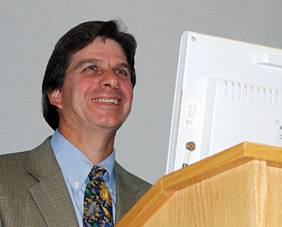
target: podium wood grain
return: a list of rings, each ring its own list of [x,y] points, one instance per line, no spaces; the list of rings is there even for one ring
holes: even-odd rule
[[[282,226],[282,148],[275,147],[251,143],[246,142],[233,147],[201,161],[165,176],[160,179],[140,200],[124,217],[116,226],[137,227],[152,227],[175,226],[180,227],[184,226],[201,227],[205,226],[210,227],[231,227],[235,226],[242,227],[262,227],[267,226],[271,227]]]

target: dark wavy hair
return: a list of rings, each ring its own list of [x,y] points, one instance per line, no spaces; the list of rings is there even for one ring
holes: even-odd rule
[[[48,94],[58,89],[62,88],[64,82],[67,69],[70,63],[71,58],[74,54],[94,41],[98,37],[106,39],[111,39],[120,44],[125,53],[130,68],[132,88],[134,87],[136,82],[136,77],[134,65],[134,60],[137,44],[134,36],[122,30],[119,22],[111,20],[106,22],[100,21],[92,21],[81,23],[67,32],[57,43],[47,65],[42,85],[42,100],[43,116],[52,129],[58,128],[59,122],[59,112],[56,106],[52,105],[49,100]]]

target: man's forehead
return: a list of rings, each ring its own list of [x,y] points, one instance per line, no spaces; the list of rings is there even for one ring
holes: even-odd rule
[[[102,58],[103,57],[102,54],[106,53],[110,53],[114,55],[112,56],[123,58],[127,61],[127,59],[124,51],[122,47],[117,41],[110,39],[105,39],[98,37],[83,48],[73,53],[71,59],[73,59],[82,55],[85,55],[87,58],[87,55],[91,56],[96,55],[95,58],[98,60],[103,60],[98,58],[100,54]]]

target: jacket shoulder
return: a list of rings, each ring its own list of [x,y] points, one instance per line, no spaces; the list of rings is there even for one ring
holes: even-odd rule
[[[21,172],[19,171],[23,169],[22,168],[26,169],[28,165],[30,157],[31,154],[38,151],[45,149],[45,147],[48,147],[49,142],[49,138],[47,138],[44,142],[37,147],[31,150],[24,151],[20,152],[6,154],[0,155],[0,173],[3,173],[9,171],[14,171]]]

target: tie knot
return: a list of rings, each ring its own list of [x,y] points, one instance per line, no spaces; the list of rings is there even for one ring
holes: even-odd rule
[[[94,178],[95,179],[103,178],[103,176],[106,171],[103,167],[95,166],[91,169],[91,170],[89,174],[89,178],[91,182]]]

